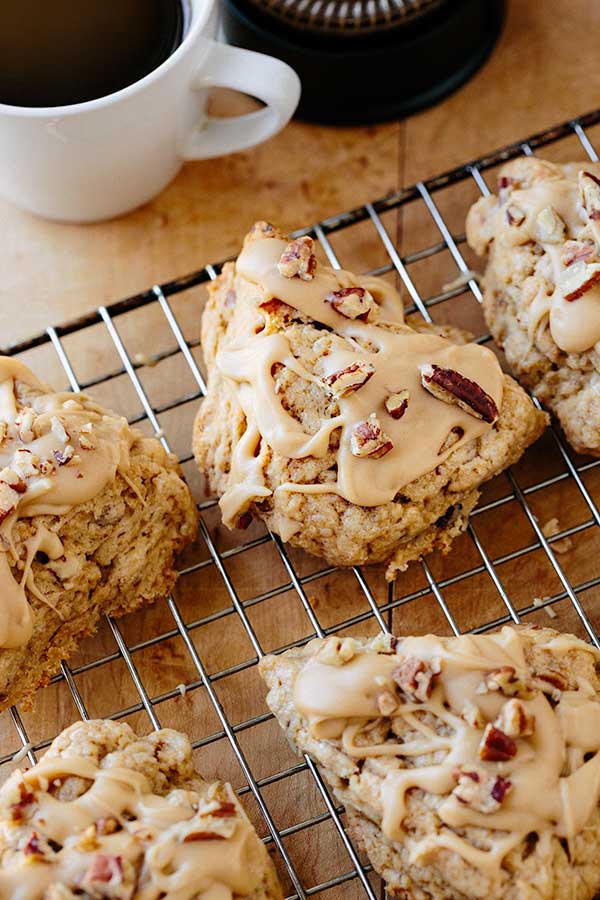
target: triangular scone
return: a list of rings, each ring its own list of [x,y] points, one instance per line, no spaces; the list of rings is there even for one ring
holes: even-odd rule
[[[418,331],[404,323],[400,295],[384,280],[331,269],[316,262],[310,237],[290,242],[271,226],[259,222],[247,237],[238,261],[227,265],[211,290],[202,325],[202,344],[209,372],[208,390],[195,423],[194,450],[199,467],[207,474],[211,489],[219,494],[224,521],[230,527],[244,527],[255,514],[285,540],[341,566],[387,562],[389,579],[412,560],[435,548],[447,551],[453,538],[465,529],[470,512],[478,500],[478,487],[517,459],[543,429],[547,421],[513,380],[503,375],[492,352],[476,344],[452,343],[440,335],[448,330],[423,325]]]
[[[194,538],[197,526],[197,510],[174,457],[166,453],[158,440],[147,438],[120,416],[101,407],[83,394],[54,393],[16,359],[0,358],[0,710],[20,700],[26,700],[58,670],[60,662],[77,646],[82,638],[94,631],[102,614],[121,615],[167,595],[176,581],[175,553]]]
[[[499,171],[498,194],[482,198],[471,208],[467,220],[467,239],[478,255],[488,255],[484,286],[483,314],[497,343],[502,347],[515,374],[557,416],[572,446],[579,452],[600,455],[600,187],[600,164],[583,162],[561,165],[532,157],[513,160]]]
[[[139,739],[128,725],[108,720],[94,720],[75,724],[58,736],[36,767],[14,772],[0,790],[0,897],[28,900],[74,900],[78,897],[112,900],[216,900],[280,900],[282,894],[272,861],[229,784],[218,782],[206,783],[194,770],[191,744],[185,735],[167,728]]]
[[[339,801],[347,807],[351,828],[394,894],[408,900],[591,900],[600,888],[600,653],[580,639],[545,628],[507,626],[495,634],[442,638],[434,636],[359,640],[330,637],[261,661],[260,671],[269,688],[267,702],[294,747],[316,759]]]

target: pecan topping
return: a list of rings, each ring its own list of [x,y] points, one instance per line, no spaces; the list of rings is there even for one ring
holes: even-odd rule
[[[33,803],[35,799],[34,794],[26,788],[22,781],[18,786],[20,800],[15,803],[10,805],[10,809],[12,821],[16,823],[21,822],[24,817],[24,813],[27,807]]]
[[[358,457],[369,457],[375,459],[382,457],[392,450],[394,445],[391,439],[383,430],[379,421],[373,412],[369,418],[358,423],[353,427],[351,435],[351,452]]]
[[[372,364],[361,361],[357,361],[342,369],[332,373],[324,378],[324,383],[331,391],[336,398],[342,399],[357,390],[367,382],[375,374],[375,368]]]
[[[251,229],[251,233],[260,233],[264,237],[273,237],[275,232],[275,228],[272,224],[265,221],[258,221],[254,223]]]
[[[20,440],[25,443],[32,442],[35,436],[33,429],[36,417],[34,410],[28,408],[24,408],[15,419],[15,423]]]
[[[534,234],[537,240],[541,243],[558,243],[563,239],[565,231],[565,223],[555,210],[551,206],[546,206],[538,214],[535,221]]]
[[[56,416],[51,416],[51,428],[52,432],[61,443],[65,444],[68,442],[69,436],[66,431],[60,419]]]
[[[13,470],[7,467],[6,467],[0,471],[0,481],[6,484],[18,493],[23,493],[27,490],[27,486],[24,480],[20,476],[20,475]]]
[[[569,302],[577,300],[595,286],[600,279],[600,263],[586,264],[583,260],[574,262],[559,275],[559,283],[564,299]]]
[[[526,216],[523,210],[515,204],[510,204],[506,210],[506,216],[508,224],[512,226],[520,226],[525,220]]]
[[[19,501],[19,494],[15,489],[4,482],[0,480],[0,522],[7,518],[10,513],[15,510]]]
[[[397,420],[401,418],[407,410],[410,396],[408,390],[402,390],[400,391],[389,395],[384,402],[385,407],[387,411],[392,418]]]
[[[26,448],[18,448],[15,452],[13,458],[13,467],[20,475],[24,479],[30,477],[34,477],[38,475],[40,471],[40,462],[39,457]]]
[[[421,381],[424,388],[435,397],[445,402],[457,405],[466,412],[490,424],[496,421],[498,417],[498,410],[495,402],[491,396],[485,392],[481,386],[455,370],[441,367],[435,364],[424,364],[419,367],[421,375]]]
[[[260,304],[260,309],[265,311],[269,315],[281,314],[286,319],[290,318],[293,312],[293,308],[279,299],[274,297]]]
[[[316,658],[320,663],[328,665],[340,666],[349,661],[355,656],[356,649],[356,645],[353,638],[341,638],[332,636],[325,639],[316,652]]]
[[[49,848],[45,847],[43,842],[41,841],[37,832],[33,831],[23,848],[24,855],[29,856],[44,856]]]
[[[206,831],[199,831],[201,830],[187,833],[183,839],[183,843],[200,841],[221,840],[226,840],[226,837],[216,832]]]
[[[535,716],[529,712],[520,700],[513,698],[504,704],[497,718],[494,723],[494,727],[509,737],[512,738],[524,737],[533,735],[535,728]]]
[[[394,713],[398,706],[397,700],[390,691],[382,691],[377,697],[376,704],[377,702],[377,707],[382,716],[390,717]]]
[[[600,179],[588,170],[583,170],[579,172],[578,177],[582,200],[583,205],[587,212],[590,220],[596,220],[600,219]]]
[[[277,267],[281,275],[290,279],[296,277],[308,281],[312,280],[316,269],[317,261],[313,252],[314,244],[313,239],[307,236],[303,236],[289,243],[280,258]]]
[[[85,888],[88,887],[95,891],[93,887],[94,883],[110,884],[115,887],[121,884],[123,879],[123,871],[122,860],[120,856],[99,853],[94,855],[90,864],[81,882],[81,886]]]
[[[439,666],[431,665],[416,657],[407,657],[392,673],[392,677],[408,701],[415,703],[423,703],[427,701],[432,693],[434,677],[439,673]]]
[[[349,319],[359,319],[364,321],[368,320],[371,313],[376,307],[375,301],[370,293],[362,287],[354,287],[343,288],[337,291],[331,292],[325,297],[325,302],[330,303],[333,308],[339,313]]]
[[[240,514],[240,515],[235,523],[235,527],[241,530],[245,530],[249,527],[253,520],[253,514],[249,511],[244,512]]]
[[[569,685],[567,677],[557,670],[549,669],[535,672],[534,683],[543,693],[551,695],[555,701],[559,701],[561,692],[567,690]]]
[[[478,729],[483,729],[486,723],[483,714],[477,705],[467,700],[463,705],[460,716],[471,728]]]
[[[514,740],[502,731],[491,724],[487,724],[479,748],[479,756],[483,761],[502,762],[507,761],[515,756],[517,751],[517,746]]]
[[[459,426],[454,426],[450,431],[444,440],[438,451],[438,455],[441,455],[446,452],[457,443],[461,440],[464,435],[464,429]]]
[[[518,696],[523,699],[530,699],[535,695],[531,685],[525,677],[518,675],[515,668],[511,666],[505,666],[487,673],[482,684],[478,689],[478,693],[496,692],[497,691],[508,697]]]
[[[53,455],[58,465],[61,466],[68,464],[73,457],[74,453],[74,449],[71,445],[67,444],[62,450],[54,450]]]
[[[583,261],[587,263],[593,261],[596,256],[596,246],[592,241],[586,240],[581,241],[575,240],[567,240],[564,245],[561,256],[561,260],[564,267],[569,267],[575,262]]]
[[[505,797],[512,787],[512,783],[504,778],[495,775],[480,766],[463,766],[455,771],[454,776],[458,783],[452,793],[460,803],[467,805],[479,812],[489,814],[496,812],[500,807]]]

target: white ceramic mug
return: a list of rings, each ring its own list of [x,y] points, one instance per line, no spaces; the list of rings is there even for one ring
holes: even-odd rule
[[[217,11],[215,0],[189,0],[190,23],[181,45],[162,65],[134,84],[108,96],[76,105],[47,108],[18,107],[0,104],[0,193],[18,206],[44,217],[65,221],[88,222],[110,218],[131,210],[150,200],[170,182],[186,160],[203,159],[241,150],[263,141],[282,129],[297,107],[301,85],[295,72],[281,61],[268,56],[215,42]],[[221,119],[206,116],[207,89],[221,85],[255,96],[266,104],[264,108],[251,114]]]

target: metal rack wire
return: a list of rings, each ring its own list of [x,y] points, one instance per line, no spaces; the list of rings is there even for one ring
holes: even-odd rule
[[[164,602],[167,626],[135,640],[128,639],[120,622],[106,620],[115,647],[71,668],[65,663],[54,682],[66,685],[80,717],[87,718],[88,709],[77,680],[116,660],[121,660],[135,688],[136,701],[111,713],[117,719],[144,711],[154,729],[161,726],[161,705],[178,698],[181,689],[165,676],[157,693],[148,687],[149,669],[142,652],[173,639],[181,639],[194,673],[185,686],[186,692],[204,692],[217,727],[194,739],[194,746],[202,749],[225,739],[244,778],[241,793],[252,796],[268,830],[265,840],[273,847],[293,899],[334,891],[340,886],[374,900],[379,887],[345,832],[342,813],[330,796],[315,765],[308,757],[265,776],[256,775],[243,741],[245,734],[273,718],[265,710],[234,722],[219,692],[219,685],[234,674],[249,677],[264,651],[252,614],[264,603],[293,596],[308,623],[303,635],[271,650],[282,650],[318,636],[345,630],[397,629],[398,620],[431,599],[447,629],[458,635],[463,627],[450,594],[455,590],[474,590],[476,612],[466,624],[476,632],[562,608],[567,623],[600,648],[598,629],[600,570],[587,570],[577,579],[555,551],[565,539],[597,539],[594,528],[600,525],[594,478],[600,460],[578,460],[565,443],[558,428],[553,425],[549,446],[557,461],[554,471],[540,478],[534,461],[534,477],[527,478],[520,470],[508,472],[500,487],[475,510],[468,532],[469,551],[454,557],[468,560],[456,570],[445,570],[433,559],[422,560],[420,579],[399,580],[383,589],[366,570],[354,569],[350,577],[362,605],[340,621],[325,623],[322,608],[310,593],[311,585],[329,577],[344,577],[329,566],[298,566],[298,553],[289,552],[278,537],[267,533],[237,536],[237,541],[223,548],[210,519],[216,500],[199,502],[201,557],[182,570],[180,584],[195,573],[209,571],[222,590],[223,606],[188,621],[175,594]],[[40,348],[52,348],[72,391],[92,390],[124,378],[132,389],[137,410],[128,418],[149,426],[168,450],[171,444],[162,417],[199,400],[206,391],[197,337],[188,336],[173,306],[172,298],[188,294],[199,315],[193,289],[217,277],[221,265],[208,266],[194,273],[97,310],[4,350],[11,355],[28,354]],[[433,309],[463,296],[480,303],[482,294],[462,251],[464,235],[454,234],[442,214],[436,196],[454,185],[469,184],[485,195],[489,191],[483,174],[510,158],[576,138],[576,151],[597,160],[588,131],[600,122],[599,110],[361,207],[328,219],[298,233],[314,235],[331,265],[339,266],[334,237],[361,223],[371,228],[387,259],[376,273],[395,272],[414,310],[431,322]],[[146,313],[158,309],[169,340],[152,361],[179,359],[191,375],[194,389],[160,404],[154,401],[143,377],[147,363],[128,352],[121,325],[127,316]],[[288,849],[289,838],[330,822],[340,846],[341,869],[309,885],[302,865]],[[228,567],[238,555],[270,546],[285,576],[282,582],[243,598]],[[278,825],[277,809],[264,796],[271,786],[287,782],[302,772],[314,781],[321,809],[306,816],[299,802],[296,820],[284,827]],[[251,652],[247,659],[243,647],[228,666],[211,671],[197,645],[195,635],[213,624],[229,628],[234,617]],[[435,228],[439,239],[409,254],[400,255],[384,221],[386,214],[410,205]],[[98,327],[108,339],[119,365],[101,376],[79,380],[66,343],[72,335],[87,341],[96,340]],[[567,487],[576,497],[581,520],[548,537],[533,503],[537,498]],[[464,283],[423,298],[410,271],[413,264],[448,253]],[[547,564],[556,588],[536,602],[519,598],[511,587],[514,570],[536,559],[539,573],[542,558]],[[487,515],[496,528],[519,509],[532,537],[506,552],[497,553],[483,524]],[[18,739],[32,764],[54,735],[31,742],[21,713],[14,707],[10,713]],[[477,593],[480,576],[488,579],[493,595]],[[0,765],[12,759],[13,749],[0,757]],[[187,452],[180,457],[184,465],[192,459]],[[284,740],[276,729],[272,740]]]

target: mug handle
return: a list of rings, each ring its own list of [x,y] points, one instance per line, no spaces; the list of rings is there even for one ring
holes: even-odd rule
[[[214,86],[229,88],[254,96],[266,104],[265,108],[248,114],[226,118],[204,117],[203,122],[184,139],[180,148],[180,155],[185,160],[206,159],[246,149],[264,141],[278,132],[287,124],[298,104],[301,88],[299,77],[291,67],[282,61],[271,56],[206,39],[207,54],[192,81],[191,90],[202,90]]]

